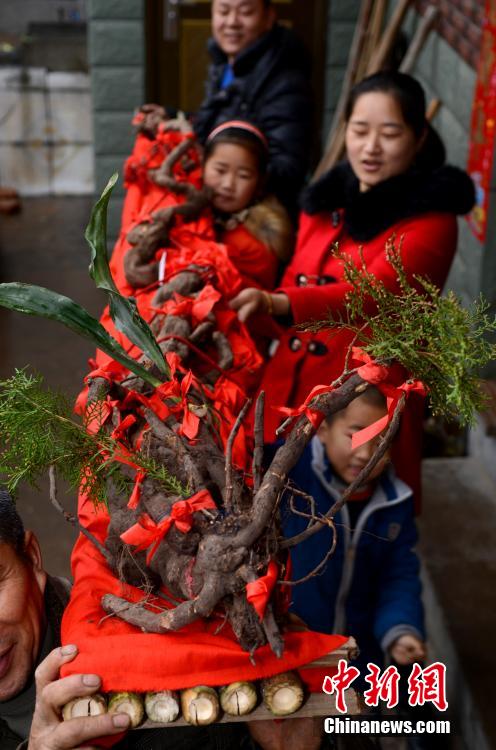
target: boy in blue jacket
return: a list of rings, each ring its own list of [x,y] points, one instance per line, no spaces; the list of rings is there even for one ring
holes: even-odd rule
[[[368,661],[381,666],[387,653],[398,665],[412,664],[425,658],[423,612],[420,594],[419,561],[413,549],[417,540],[412,493],[409,487],[396,477],[390,467],[387,452],[364,484],[335,517],[337,540],[335,552],[322,572],[292,589],[292,611],[300,617],[310,629],[327,633],[342,633],[356,638],[361,653],[356,663],[363,679]],[[352,435],[383,417],[387,410],[384,395],[372,385],[346,408],[323,423],[289,477],[295,486],[314,498],[316,515],[325,514],[366,464],[377,446],[380,436],[353,450],[351,444]],[[303,577],[319,564],[332,543],[332,529],[324,527],[317,534],[292,549],[293,581]],[[282,513],[283,532],[286,537],[291,537],[306,529],[309,520],[293,513],[285,502]],[[294,507],[310,514],[310,505],[302,496],[294,495]]]

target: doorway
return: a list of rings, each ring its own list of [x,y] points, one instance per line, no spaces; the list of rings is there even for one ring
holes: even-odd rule
[[[197,110],[204,96],[204,87],[209,61],[206,45],[210,34],[210,20],[211,0],[146,0],[146,92],[147,100],[180,109],[186,112],[193,112]],[[289,26],[297,32],[311,55],[312,63],[312,80],[316,105],[315,120],[318,132],[322,122],[327,16],[327,0],[273,0],[279,22]],[[314,142],[320,143],[320,133],[316,132]]]

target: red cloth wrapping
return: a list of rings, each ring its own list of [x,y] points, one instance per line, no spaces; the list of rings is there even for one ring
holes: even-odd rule
[[[274,561],[270,561],[268,568],[267,573],[246,585],[246,598],[252,605],[256,611],[260,619],[263,620],[265,613],[266,607],[277,581],[279,571],[277,565]]]
[[[358,347],[352,347],[352,354],[353,364],[365,363],[357,371],[358,375],[381,390],[387,400],[387,415],[365,428],[353,434],[352,439],[352,448],[354,449],[378,435],[388,426],[392,419],[398,402],[403,394],[407,399],[412,393],[416,393],[423,397],[426,396],[426,390],[423,384],[417,380],[407,380],[403,382],[397,382],[402,380],[405,372],[403,368],[397,364],[387,368],[376,363],[368,354]]]
[[[179,500],[173,505],[169,515],[157,524],[147,514],[143,514],[138,520],[138,522],[121,535],[121,539],[129,545],[134,546],[137,550],[150,549],[147,558],[147,564],[149,564],[162,540],[174,524],[181,532],[185,533],[191,530],[194,519],[194,512],[206,508],[215,509],[216,505],[207,489],[203,490],[187,500]]]
[[[114,247],[110,263],[111,273],[120,292],[128,296],[134,294],[134,289],[127,281],[124,273],[123,260],[131,246],[126,237],[132,228],[145,221],[150,221],[155,211],[184,202],[185,197],[175,195],[157,184],[149,178],[148,170],[160,167],[165,156],[187,136],[176,131],[162,131],[152,140],[141,134],[137,136],[131,156],[126,161],[124,169],[124,183],[127,190],[121,218],[121,232]],[[180,161],[173,166],[173,173],[180,182],[185,179],[197,187],[201,187],[202,177],[202,169],[195,149],[190,149],[188,153],[189,158],[197,161],[195,169],[186,175]],[[212,222],[208,214],[187,225],[187,232],[210,240],[214,239]],[[174,247],[183,242],[184,225],[181,218],[177,216],[170,234],[170,242]]]
[[[252,394],[257,387],[260,380],[263,362],[246,327],[240,323],[235,312],[228,307],[226,300],[242,287],[241,276],[230,260],[225,246],[194,235],[186,235],[186,227],[182,236],[187,245],[169,249],[167,253],[166,277],[175,275],[192,263],[210,269],[207,274],[212,286],[207,284],[203,294],[194,302],[177,295],[163,306],[164,312],[182,305],[182,315],[187,314],[195,324],[213,308],[218,328],[227,336],[234,356],[233,364],[228,373],[221,374],[214,388],[213,405],[221,417],[218,428],[222,442],[226,443],[232,427],[234,417],[239,413],[245,402],[248,394]],[[236,437],[233,448],[233,463],[243,470],[250,470],[251,463],[250,450],[251,438],[242,427]],[[142,317],[149,322],[156,316],[162,314],[152,303],[158,289],[158,283],[137,291],[135,297],[138,309]],[[138,359],[142,354],[114,325],[107,306],[99,320],[106,329],[121,345],[131,357]],[[217,361],[217,352],[213,346],[207,347],[203,345],[201,349],[210,362],[199,359],[195,362],[195,374],[211,370],[213,362]],[[113,359],[98,349],[96,357],[97,366],[101,368],[116,367]],[[85,398],[83,393],[77,403],[81,412]],[[223,299],[216,299],[220,293]]]
[[[226,230],[223,236],[223,241],[226,245],[229,258],[241,275],[244,287],[257,287],[270,290],[274,288],[276,282],[279,262],[277,256],[261,240],[256,238],[243,224],[239,224],[235,228]]]
[[[140,223],[152,220],[155,211],[184,202],[184,196],[174,194],[153,182],[149,177],[148,170],[160,167],[163,157],[186,137],[172,130],[158,133],[156,140],[152,140],[142,135],[137,136],[132,154],[126,161],[124,172],[124,182],[127,189],[121,220],[121,231],[112,253],[110,264],[112,275],[119,290],[126,295],[133,295],[135,291],[125,278],[123,260],[131,246],[127,239],[128,232]],[[278,272],[278,258],[266,244],[252,234],[243,223],[224,231],[224,241],[229,259],[241,276],[221,291],[229,298],[233,296],[246,286],[255,286],[273,290]],[[194,222],[184,224],[180,216],[176,218],[170,231],[169,246],[181,250],[181,258],[185,259],[190,253],[198,250],[197,240],[214,243],[215,235],[211,213],[207,210]],[[193,172],[183,173],[180,162],[174,166],[174,173],[179,180],[185,179],[199,188],[202,182],[202,172],[200,163]],[[188,153],[190,158],[196,158],[196,153],[192,148]],[[157,260],[162,253],[162,249],[157,252]]]

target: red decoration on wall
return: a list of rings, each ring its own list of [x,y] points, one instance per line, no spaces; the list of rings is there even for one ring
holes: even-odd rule
[[[491,183],[496,131],[496,6],[493,0],[486,0],[486,4],[478,69],[472,114],[470,145],[467,170],[476,184],[476,205],[467,220],[477,238],[483,243],[486,235],[489,194]]]

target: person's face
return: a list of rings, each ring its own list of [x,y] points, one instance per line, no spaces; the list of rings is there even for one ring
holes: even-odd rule
[[[43,595],[46,582],[46,575],[42,568],[40,549],[36,539],[31,532],[26,532],[26,561],[19,557],[10,545],[0,542],[0,702],[9,700],[23,690],[29,679],[40,650],[44,626],[44,618]]]
[[[338,476],[347,484],[351,484],[366,465],[379,444],[382,434],[367,442],[356,449],[352,449],[351,443],[353,434],[374,423],[386,414],[386,408],[369,403],[359,396],[344,410],[336,415],[330,423],[323,422],[318,431],[318,435],[325,448],[327,456]],[[390,453],[388,450],[372,471],[366,483],[359,489],[364,489],[383,472],[386,465],[390,459]]]
[[[349,162],[360,184],[360,190],[364,191],[389,178],[403,173],[412,165],[422,139],[418,139],[411,127],[405,123],[400,107],[395,98],[391,94],[380,92],[364,93],[358,98],[346,127],[346,150]]]
[[[213,0],[212,7],[212,34],[218,45],[231,61],[243,50],[249,46],[273,26],[274,20],[274,10],[270,7],[266,7],[263,0]]]
[[[257,159],[251,151],[238,144],[230,143],[218,143],[204,165],[204,184],[213,189],[213,196],[212,203],[215,209],[227,213],[235,213],[249,206],[253,200],[259,186],[260,179]]]

